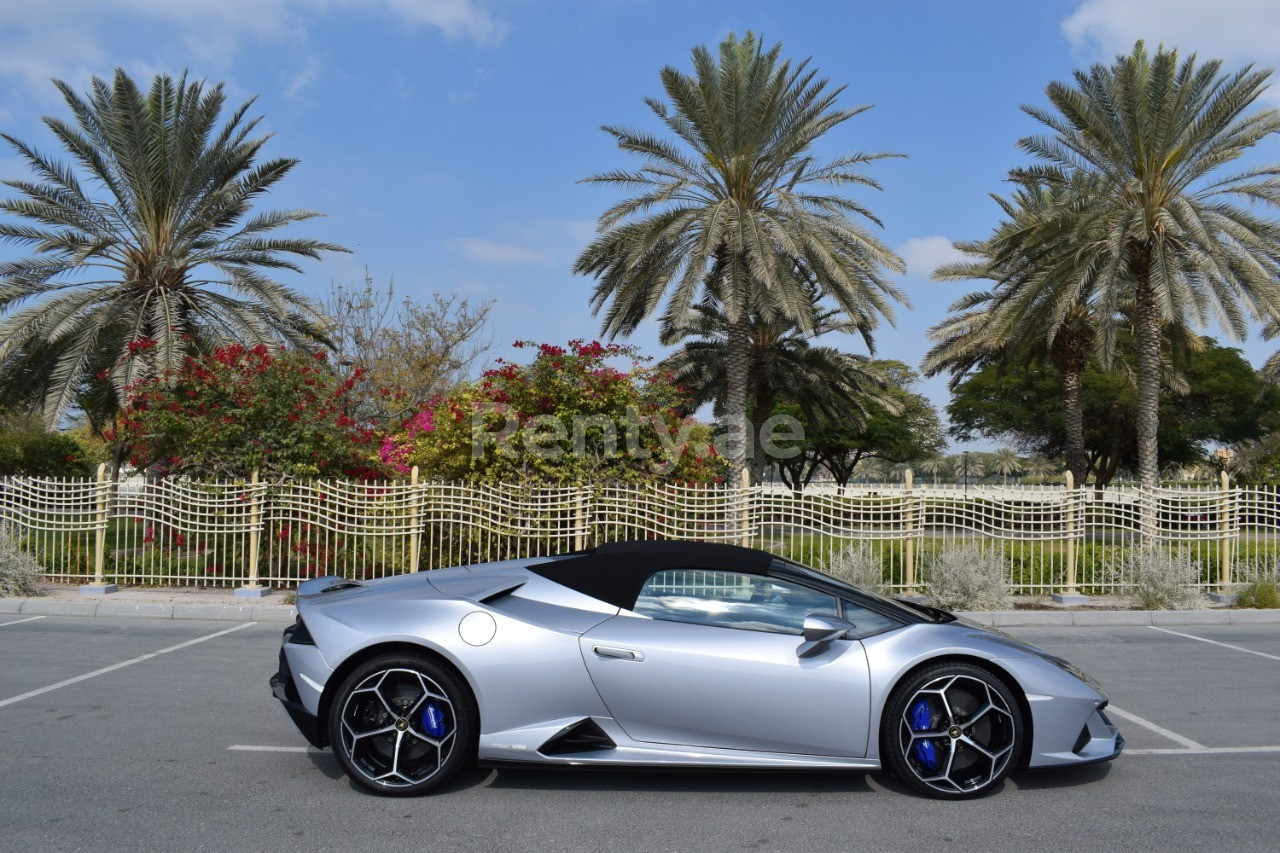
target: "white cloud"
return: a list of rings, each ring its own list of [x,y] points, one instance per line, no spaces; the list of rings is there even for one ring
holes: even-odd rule
[[[454,241],[453,245],[469,258],[486,263],[504,265],[535,264],[561,264],[568,267],[595,235],[595,222],[590,220],[556,219],[535,219],[512,224],[502,229],[504,240],[494,240],[481,237],[472,237]]]
[[[423,23],[439,28],[447,38],[469,38],[480,44],[491,44],[500,41],[506,32],[506,24],[496,19],[471,0],[384,0],[389,7],[409,23]]]
[[[1117,54],[1129,52],[1137,40],[1144,39],[1153,50],[1160,42],[1170,47],[1177,46],[1182,54],[1194,52],[1202,58],[1219,58],[1236,65],[1256,61],[1268,66],[1280,64],[1280,4],[1272,0],[1116,0],[1084,0],[1075,11],[1062,22],[1062,30],[1075,50],[1097,60],[1108,61]]]
[[[295,98],[299,96],[305,88],[312,84],[319,77],[321,70],[321,63],[313,54],[298,72],[289,77],[284,90],[286,97]]]
[[[41,2],[8,3],[0,27],[0,77],[16,79],[45,91],[53,76],[80,83],[92,73],[105,74],[118,65],[131,68],[143,61],[212,67],[215,71],[231,67],[245,42],[306,43],[308,23],[321,15],[381,15],[393,17],[406,25],[430,27],[449,40],[469,40],[485,46],[501,42],[508,25],[488,12],[481,0],[219,0],[213,3],[202,0],[45,0]],[[147,30],[138,39],[124,42],[110,40],[108,33],[120,26]],[[292,82],[298,91],[314,76],[307,68]],[[145,44],[148,56],[137,56]],[[171,55],[154,55],[154,51],[170,51]]]
[[[928,277],[940,266],[946,263],[965,260],[967,256],[953,247],[951,240],[942,236],[912,237],[896,250],[907,262],[908,274],[917,277]]]
[[[461,239],[457,244],[463,253],[471,259],[492,264],[522,264],[545,263],[551,258],[543,252],[513,243],[504,243],[477,237]]]

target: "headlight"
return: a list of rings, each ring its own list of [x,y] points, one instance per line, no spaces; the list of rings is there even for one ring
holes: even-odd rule
[[[1049,660],[1060,668],[1072,675],[1099,693],[1103,693],[1101,684],[1077,666],[1060,658],[1050,657]]]

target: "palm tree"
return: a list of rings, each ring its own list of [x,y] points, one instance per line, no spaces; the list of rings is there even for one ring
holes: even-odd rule
[[[884,479],[885,473],[882,465],[882,461],[877,458],[864,458],[855,465],[855,473],[863,479],[864,483],[880,482]]]
[[[1016,452],[1009,448],[1000,448],[993,453],[991,459],[991,472],[1002,476],[1004,485],[1007,485],[1009,475],[1022,473],[1023,468],[1022,464]]]
[[[1054,243],[1052,233],[1040,233],[1035,241],[1026,241],[1026,235],[1075,200],[1070,192],[1039,187],[1033,191],[1022,187],[1010,199],[996,198],[1007,216],[986,240],[954,244],[973,259],[939,266],[932,277],[942,281],[983,279],[996,282],[992,290],[970,293],[951,306],[949,317],[929,331],[934,343],[922,364],[928,376],[950,370],[953,389],[973,371],[992,363],[1048,362],[1062,378],[1066,460],[1077,486],[1086,483],[1089,467],[1084,441],[1083,383],[1086,370],[1094,360],[1109,367],[1122,352],[1119,368],[1130,375],[1134,345],[1135,308],[1130,299],[1113,306],[1096,297],[1091,285],[1078,279],[1077,245],[1081,235]],[[1164,325],[1161,368],[1164,384],[1184,394],[1189,390],[1177,367],[1192,353],[1203,348],[1203,339],[1179,321]]]
[[[1220,60],[1198,64],[1194,55],[1179,64],[1177,50],[1159,49],[1153,58],[1139,41],[1131,54],[1074,74],[1074,83],[1053,82],[1045,89],[1053,110],[1027,106],[1023,110],[1046,126],[1050,133],[1020,140],[1020,148],[1041,161],[1010,176],[1028,187],[1049,186],[1072,197],[1039,221],[1027,224],[1020,249],[1034,257],[1037,246],[1060,246],[1065,239],[1077,242],[1075,274],[1060,287],[1082,291],[1088,288],[1102,304],[1104,350],[1114,344],[1116,308],[1127,299],[1133,303],[1136,317],[1139,477],[1145,488],[1158,482],[1157,439],[1162,327],[1171,323],[1206,322],[1212,314],[1238,339],[1246,332],[1246,315],[1265,321],[1280,319],[1280,224],[1251,211],[1239,202],[1280,204],[1280,166],[1263,166],[1225,177],[1221,168],[1280,128],[1280,110],[1248,111],[1266,87],[1269,74],[1249,66],[1232,75],[1222,73]]]
[[[1035,478],[1042,481],[1061,469],[1053,461],[1041,456],[1033,456],[1024,463],[1023,472],[1029,477]]]
[[[940,475],[950,475],[952,472],[952,466],[951,461],[941,456],[932,456],[919,463],[920,472],[933,477],[934,485],[937,487]]]
[[[1088,291],[1063,292],[1054,284],[1071,278],[1075,246],[1069,241],[1038,245],[1033,259],[1007,243],[1047,214],[1059,200],[1044,187],[1017,190],[1010,199],[996,198],[1007,217],[986,241],[958,242],[955,247],[973,259],[944,265],[935,271],[932,278],[941,281],[984,279],[996,282],[994,290],[970,293],[949,307],[949,317],[928,332],[934,343],[922,365],[927,376],[950,370],[953,390],[971,372],[992,361],[1049,361],[1062,377],[1066,457],[1077,483],[1084,484],[1088,466],[1084,443],[1082,389],[1083,374],[1094,352],[1096,303],[1091,304]]]
[[[949,457],[951,463],[954,476],[965,482],[972,479],[982,479],[985,474],[984,460],[976,453],[963,453]]]
[[[812,151],[817,140],[869,107],[836,108],[843,86],[833,89],[803,62],[780,61],[781,44],[768,50],[750,33],[743,39],[731,35],[720,45],[718,61],[705,46],[693,49],[693,75],[666,66],[660,76],[669,104],[650,97],[646,103],[677,140],[616,126],[605,127],[622,149],[643,159],[640,169],[611,171],[586,180],[637,192],[606,210],[599,220],[599,235],[580,255],[573,270],[598,279],[590,302],[596,314],[603,310],[603,332],[610,336],[628,335],[667,298],[669,316],[682,317],[709,287],[716,290],[727,323],[724,406],[733,436],[728,459],[741,469],[745,461],[752,308],[790,319],[803,333],[813,330],[819,310],[811,298],[814,289],[859,323],[873,325],[882,317],[892,321],[891,301],[906,301],[884,272],[904,270],[902,259],[853,218],[879,223],[866,207],[829,189],[845,185],[879,187],[857,168],[888,155],[857,152],[822,163]]]
[[[866,357],[815,344],[814,338],[832,332],[858,332],[856,326],[836,311],[824,310],[818,314],[811,332],[802,332],[794,322],[777,313],[769,317],[753,315],[750,329],[748,383],[752,391],[749,407],[755,426],[750,469],[753,481],[760,482],[767,461],[758,427],[771,416],[778,402],[794,403],[812,425],[823,415],[856,425],[860,423],[868,403],[896,412],[898,403],[881,392],[883,382]],[[681,344],[680,348],[658,366],[672,373],[677,383],[688,388],[694,408],[713,402],[721,412],[727,395],[728,323],[720,304],[711,298],[692,307],[682,318],[663,317],[661,341],[664,345]]]
[[[55,81],[75,120],[46,117],[44,122],[72,158],[66,164],[5,133],[2,137],[19,152],[36,177],[30,181],[5,181],[20,197],[0,201],[0,209],[17,219],[0,224],[0,238],[31,246],[32,256],[0,265],[0,383],[33,400],[46,424],[55,426],[77,400],[97,400],[90,406],[99,416],[116,408],[132,382],[178,366],[184,355],[228,341],[307,346],[319,338],[319,317],[311,300],[269,277],[277,269],[300,271],[292,257],[318,258],[322,251],[346,251],[339,246],[314,240],[270,236],[276,229],[320,215],[299,209],[250,215],[253,200],[280,181],[298,161],[286,157],[257,162],[267,136],[249,138],[259,119],[245,119],[252,100],[240,106],[220,128],[217,124],[225,99],[221,84],[206,90],[202,83],[157,74],[146,94],[120,69],[109,82],[95,77],[85,98],[61,81]]]

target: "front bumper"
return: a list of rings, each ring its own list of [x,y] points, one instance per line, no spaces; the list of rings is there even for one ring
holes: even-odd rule
[[[302,702],[282,643],[279,659],[279,669],[269,680],[272,693],[282,704],[295,726],[310,744],[318,748],[327,747],[327,732],[323,731],[316,716],[308,711]],[[288,643],[295,626],[285,630],[284,643]]]
[[[1070,749],[1053,752],[1041,752],[1034,754],[1029,769],[1041,769],[1088,765],[1111,761],[1120,755],[1125,745],[1125,740],[1103,711],[1105,702],[1090,713]]]

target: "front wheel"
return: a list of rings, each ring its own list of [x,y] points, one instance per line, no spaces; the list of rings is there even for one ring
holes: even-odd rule
[[[943,663],[925,668],[904,680],[894,691],[886,705],[881,724],[881,747],[886,764],[897,776],[922,793],[941,799],[959,799],[977,796],[995,787],[1012,769],[1022,749],[1024,725],[1020,708],[1014,695],[1000,679],[981,667],[964,663]]]
[[[330,742],[343,769],[360,786],[379,795],[408,796],[426,793],[446,783],[475,752],[478,715],[470,691],[454,672],[422,655],[390,654],[374,658],[360,666],[343,680],[332,702],[329,717]]]

